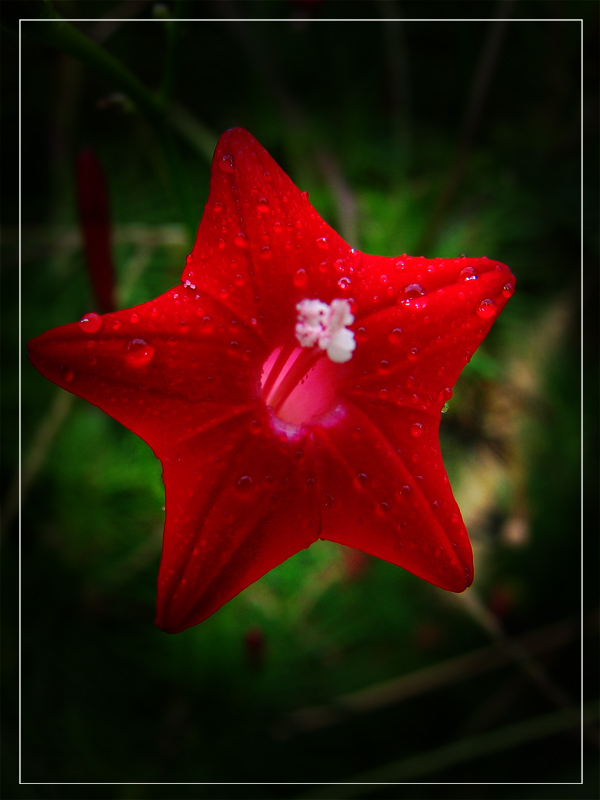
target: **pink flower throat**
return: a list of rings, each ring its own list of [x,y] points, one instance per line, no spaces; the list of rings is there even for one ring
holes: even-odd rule
[[[336,376],[341,367],[325,357],[325,351],[317,348],[305,348],[293,343],[274,350],[264,363],[261,381],[262,396],[267,406],[271,407],[278,418],[289,424],[300,426],[311,422],[327,413],[333,407],[335,398]]]

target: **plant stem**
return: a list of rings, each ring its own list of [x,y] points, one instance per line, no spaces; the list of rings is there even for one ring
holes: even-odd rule
[[[192,242],[195,236],[197,222],[184,172],[181,165],[178,151],[173,142],[172,130],[175,130],[205,158],[210,159],[212,155],[204,141],[200,144],[198,137],[190,137],[188,128],[180,130],[177,121],[178,117],[169,115],[165,101],[170,79],[163,87],[163,96],[159,97],[150,92],[129,69],[121,62],[78,30],[70,23],[57,15],[50,3],[46,1],[48,20],[23,23],[23,33],[80,61],[99,75],[108,83],[124,92],[154,128],[167,162],[174,191],[180,209],[180,213]]]

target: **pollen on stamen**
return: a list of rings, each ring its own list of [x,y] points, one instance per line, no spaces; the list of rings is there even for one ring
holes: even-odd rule
[[[297,322],[295,330],[296,338],[302,347],[311,347],[318,346],[320,350],[325,350],[330,360],[336,363],[344,363],[350,360],[356,347],[354,332],[347,327],[354,322],[354,317],[351,311],[349,301],[344,299],[334,299],[330,305],[317,299],[306,299],[297,304],[296,308],[298,312]]]

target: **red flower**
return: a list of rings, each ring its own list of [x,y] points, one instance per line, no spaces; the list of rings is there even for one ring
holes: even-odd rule
[[[472,552],[443,464],[438,439],[440,412],[457,378],[512,293],[515,281],[508,267],[486,258],[436,259],[368,256],[349,247],[320,217],[309,202],[253,137],[239,127],[224,133],[214,155],[209,199],[180,286],[141,306],[101,316],[89,314],[80,321],[46,333],[29,343],[31,361],[50,380],[95,404],[143,438],[162,462],[166,492],[166,520],[158,589],[157,626],[174,633],[200,622],[269,570],[320,538],[351,546],[394,563],[443,588],[460,592],[472,582]]]

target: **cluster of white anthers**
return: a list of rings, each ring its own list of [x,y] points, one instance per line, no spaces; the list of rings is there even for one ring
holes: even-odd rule
[[[306,299],[297,304],[296,308],[298,312],[297,322],[295,330],[296,337],[302,347],[312,347],[316,345],[321,349],[326,351],[331,361],[338,363],[343,363],[351,359],[356,345],[353,332],[346,327],[354,322],[354,317],[350,309],[349,301],[344,299],[334,299],[330,305],[319,300],[312,300]]]

